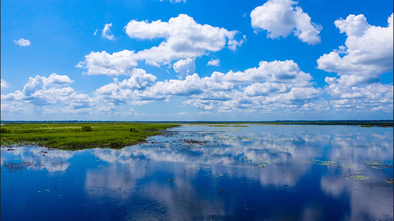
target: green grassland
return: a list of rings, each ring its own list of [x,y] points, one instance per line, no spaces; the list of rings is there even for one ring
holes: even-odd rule
[[[164,130],[172,127],[179,126],[179,124],[149,123],[138,123],[117,122],[113,123],[91,123],[87,124],[77,123],[36,123],[6,124],[1,126],[1,147],[17,145],[38,145],[52,148],[69,149],[77,149],[101,147],[120,148],[140,142],[145,141],[146,137],[160,134],[159,130]]]

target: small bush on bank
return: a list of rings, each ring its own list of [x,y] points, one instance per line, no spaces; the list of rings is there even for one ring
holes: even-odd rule
[[[91,126],[87,124],[84,124],[81,126],[81,130],[87,132],[91,132],[93,130]]]
[[[130,127],[130,132],[139,132],[137,129],[132,127],[131,129]]]
[[[5,127],[1,127],[0,132],[3,133],[11,133],[11,130],[9,128]]]

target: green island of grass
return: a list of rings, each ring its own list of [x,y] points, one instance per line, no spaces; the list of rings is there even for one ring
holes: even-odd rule
[[[11,124],[1,125],[1,147],[24,145],[37,145],[52,148],[75,150],[80,149],[101,147],[120,148],[138,143],[144,141],[147,137],[161,134],[160,130],[164,130],[171,127],[180,126],[179,124],[151,123],[139,123],[116,122],[112,123],[91,123],[87,124],[77,123],[33,123]]]

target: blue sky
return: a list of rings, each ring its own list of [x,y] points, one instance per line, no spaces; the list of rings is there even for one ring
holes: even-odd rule
[[[288,0],[252,1],[187,0],[183,1],[157,0],[124,1],[112,0],[90,2],[86,1],[37,1],[3,0],[1,7],[1,120],[250,120],[393,119],[393,1],[332,1],[310,0],[296,2]]]

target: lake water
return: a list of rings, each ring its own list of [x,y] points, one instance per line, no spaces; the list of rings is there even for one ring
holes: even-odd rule
[[[27,146],[23,147],[3,148],[1,152],[1,220],[393,220],[393,185],[386,181],[393,178],[393,128],[365,128],[354,126],[290,126],[249,125],[245,127],[219,127],[184,125],[167,130],[163,135],[148,138],[146,143],[117,150],[111,149],[93,149],[73,151],[66,151]]]

